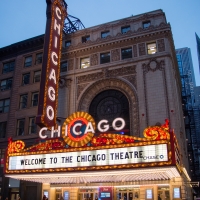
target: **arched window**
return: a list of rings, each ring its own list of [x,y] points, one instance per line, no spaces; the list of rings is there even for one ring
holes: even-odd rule
[[[95,96],[90,105],[89,110],[89,114],[92,115],[95,120],[97,124],[100,120],[105,119],[109,121],[110,128],[109,131],[112,132],[116,132],[112,127],[112,122],[115,118],[120,117],[124,119],[126,124],[123,130],[119,131],[123,134],[130,135],[130,129],[129,110],[129,103],[127,97],[121,92],[117,90],[111,90],[106,90],[100,93],[96,96]]]

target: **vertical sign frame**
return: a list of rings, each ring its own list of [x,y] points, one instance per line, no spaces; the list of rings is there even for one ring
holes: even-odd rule
[[[53,127],[56,127],[56,117],[57,113],[58,95],[58,86],[60,70],[60,63],[62,43],[62,32],[64,24],[65,19],[67,15],[67,13],[64,0],[46,0],[47,5],[47,9],[46,13],[47,17],[44,47],[43,54],[42,71],[40,87],[40,91],[38,108],[38,112],[36,118],[36,124],[42,127],[46,127],[50,129]]]

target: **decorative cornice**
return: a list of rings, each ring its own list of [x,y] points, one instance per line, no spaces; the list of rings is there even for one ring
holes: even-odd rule
[[[62,56],[63,58],[75,53],[86,51],[98,49],[102,47],[113,45],[119,43],[126,41],[135,41],[131,43],[135,43],[139,41],[143,41],[146,37],[154,37],[161,34],[166,33],[167,33],[172,30],[171,29],[170,25],[162,22],[159,26],[149,26],[151,27],[144,29],[139,27],[137,31],[131,31],[131,30],[124,34],[120,33],[114,36],[109,36],[105,38],[99,38],[94,41],[88,41],[85,43],[78,43],[76,46],[72,45],[68,47],[66,48],[68,49],[63,49],[63,54]]]

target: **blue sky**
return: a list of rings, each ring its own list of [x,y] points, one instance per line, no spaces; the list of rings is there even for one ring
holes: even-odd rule
[[[66,0],[68,7],[68,13],[80,19],[86,28],[89,27],[124,18],[158,9],[161,9],[165,12],[167,20],[171,25],[175,46],[175,48],[189,47],[191,50],[195,75],[196,81],[196,85],[200,86],[200,79],[196,46],[195,31],[200,37],[200,0],[123,0]],[[0,0],[0,25],[1,23],[0,32],[0,48],[42,34],[45,32],[46,18],[46,0]]]

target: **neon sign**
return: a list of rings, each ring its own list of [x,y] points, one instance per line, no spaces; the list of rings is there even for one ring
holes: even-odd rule
[[[43,55],[42,72],[42,76],[40,88],[40,92],[38,110],[38,114],[36,118],[36,123],[41,127],[45,126],[49,128],[56,126],[57,99],[58,93],[58,83],[60,68],[60,62],[62,42],[62,31],[66,14],[66,11],[62,1],[58,0],[47,0],[47,19],[45,37],[45,42]]]
[[[70,146],[74,146],[73,143],[77,146],[83,146],[92,139],[92,138],[95,133],[96,125],[94,120],[90,114],[83,112],[76,112],[69,116],[64,123],[62,127],[62,136],[65,142]],[[120,118],[117,118],[113,120],[112,125],[113,129],[117,131],[121,130],[125,127],[125,123],[124,119]],[[108,120],[102,120],[97,124],[97,128],[99,132],[105,132],[109,130],[110,125],[108,124]],[[61,126],[58,126],[58,130],[54,130],[54,127],[51,128],[51,138],[53,138],[55,133],[57,133],[57,137],[60,137],[61,133]],[[45,131],[49,130],[48,129],[47,127],[43,127],[39,132],[39,137],[43,139],[47,138]]]

